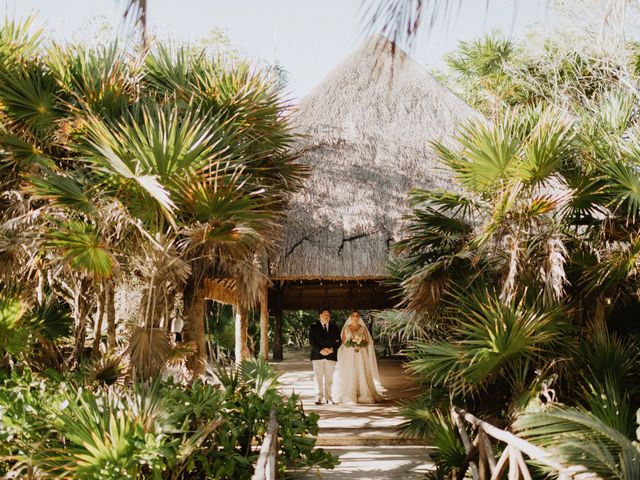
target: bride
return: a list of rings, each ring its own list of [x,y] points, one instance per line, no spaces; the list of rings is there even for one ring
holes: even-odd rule
[[[373,341],[371,336],[358,311],[353,310],[342,328],[341,337],[342,343],[338,351],[337,373],[336,392],[333,396],[338,403],[357,403],[364,404],[382,402],[382,396],[376,388],[376,383],[380,384],[379,376]]]

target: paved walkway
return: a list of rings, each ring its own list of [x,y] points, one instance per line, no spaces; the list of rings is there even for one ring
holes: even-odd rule
[[[432,468],[427,445],[418,445],[416,441],[400,437],[396,427],[403,421],[396,401],[410,398],[416,394],[416,389],[398,361],[392,360],[379,360],[379,367],[382,384],[386,390],[384,402],[376,405],[326,405],[316,406],[313,375],[310,361],[306,357],[307,353],[302,353],[275,364],[281,375],[282,390],[288,394],[295,392],[301,396],[305,411],[318,413],[320,430],[317,444],[341,457],[341,464],[333,470],[316,470],[309,472],[291,472],[291,478],[313,479],[420,479]]]

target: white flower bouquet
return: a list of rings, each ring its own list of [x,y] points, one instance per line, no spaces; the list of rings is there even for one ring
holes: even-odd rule
[[[354,348],[357,352],[358,351],[368,343],[366,339],[363,335],[354,335],[349,338],[345,341],[345,346]]]

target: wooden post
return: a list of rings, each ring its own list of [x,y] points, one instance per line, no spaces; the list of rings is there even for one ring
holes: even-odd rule
[[[246,359],[249,358],[249,351],[247,346],[248,326],[248,313],[247,308],[238,305],[234,306],[235,314],[235,359],[237,364]]]
[[[266,284],[261,287],[260,294],[260,354],[263,359],[268,360],[268,335],[269,329],[268,322],[269,318],[268,303],[268,286]]]
[[[466,453],[469,454],[472,449],[472,444],[468,435],[461,417],[457,412],[454,406],[451,410],[451,414],[453,422],[457,427]],[[469,466],[474,480],[479,480],[479,473],[478,468],[475,461],[469,459]],[[511,478],[508,480],[512,480]]]
[[[274,345],[273,360],[283,360],[282,334],[282,316],[283,312],[279,305],[278,305],[274,313]]]
[[[492,446],[488,436],[486,434],[483,429],[478,429],[477,436],[478,440],[482,459],[482,452],[484,452],[484,457],[488,463],[489,471],[489,476],[493,473],[496,467],[496,461]]]
[[[510,450],[509,455],[509,461],[508,480],[519,480],[520,478],[519,466],[516,455],[517,450],[514,446],[510,445],[507,448]]]
[[[496,466],[492,473],[490,480],[497,480],[501,478],[504,472],[507,468],[509,464],[509,458],[510,448],[507,446],[504,450],[499,460],[498,461]]]
[[[474,443],[477,445],[479,452],[478,464],[479,480],[489,480],[491,476],[491,469],[490,469],[488,457],[485,446],[481,439],[482,430],[479,430]]]
[[[532,478],[527,465],[523,458],[522,454],[519,450],[515,450],[516,458],[520,473],[521,477],[525,480],[532,480]]]

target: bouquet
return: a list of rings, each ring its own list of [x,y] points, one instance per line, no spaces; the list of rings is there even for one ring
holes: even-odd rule
[[[366,346],[367,344],[366,338],[362,335],[354,335],[349,338],[345,341],[345,346],[354,348],[356,352],[360,350],[360,348]]]

